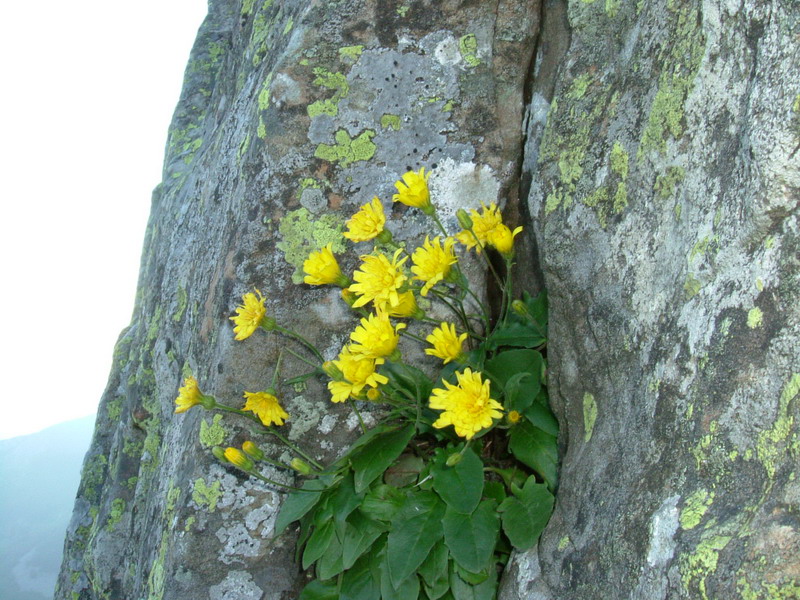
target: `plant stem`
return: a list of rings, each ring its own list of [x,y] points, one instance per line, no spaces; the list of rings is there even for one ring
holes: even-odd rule
[[[365,424],[359,411],[355,403],[352,399],[348,398],[348,401],[357,417],[361,427],[362,433],[367,433],[367,429]]]
[[[296,358],[306,363],[307,364],[316,368],[320,366],[319,365],[314,363],[303,357],[289,348],[287,347],[283,349],[285,350],[291,354]]]
[[[302,336],[294,331],[287,329],[279,325],[275,325],[275,330],[283,334],[293,338],[299,341],[307,347],[318,359],[320,363],[325,362],[321,354],[314,345]]]

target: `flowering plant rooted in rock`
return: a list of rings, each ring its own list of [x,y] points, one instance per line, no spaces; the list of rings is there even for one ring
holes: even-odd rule
[[[532,548],[550,517],[556,483],[558,425],[550,410],[545,384],[546,296],[513,298],[514,238],[522,229],[505,226],[496,204],[457,214],[462,231],[450,236],[440,220],[427,183],[429,174],[422,170],[404,174],[393,199],[425,214],[434,229],[419,247],[409,250],[396,242],[386,228],[384,209],[376,197],[348,220],[348,240],[376,244],[350,276],[342,272],[330,244],[311,253],[305,263],[305,284],[339,286],[344,299],[361,318],[336,358],[327,361],[313,344],[269,317],[261,292],[245,294],[234,320],[236,340],[245,340],[260,329],[295,339],[313,358],[285,349],[314,367],[289,382],[315,377],[325,378],[332,402],[348,402],[360,421],[363,435],[334,464],[324,466],[281,434],[278,428],[289,418],[279,401],[279,363],[269,389],[246,393],[242,409],[226,405],[201,392],[197,380],[188,378],[178,395],[176,413],[196,406],[238,414],[253,420],[286,445],[294,456],[287,465],[271,459],[251,440],[240,448],[214,448],[217,458],[272,485],[291,488],[276,519],[276,535],[299,522],[298,557],[304,569],[313,569],[314,578],[305,588],[300,598],[415,599],[489,599],[495,596],[498,578],[512,550]],[[459,257],[473,250],[484,259],[502,294],[492,315],[462,272]],[[258,462],[297,471],[307,478],[298,488],[279,483],[260,474]],[[357,407],[362,402],[381,403],[383,419],[368,430]],[[406,359],[405,343],[420,344],[427,358],[417,365]],[[493,256],[502,258],[502,271],[490,262]]]

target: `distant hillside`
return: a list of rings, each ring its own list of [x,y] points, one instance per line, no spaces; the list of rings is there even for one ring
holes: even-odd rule
[[[38,433],[0,441],[0,563],[0,598],[11,600],[51,600],[61,562],[64,537],[71,515],[79,482],[82,462],[90,443],[95,419],[94,415],[54,426]]]

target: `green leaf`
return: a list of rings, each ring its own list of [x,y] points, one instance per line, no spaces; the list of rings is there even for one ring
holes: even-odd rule
[[[460,462],[451,468],[446,465],[448,453],[444,451],[438,453],[431,470],[433,478],[433,487],[448,506],[462,513],[471,513],[479,503],[483,492],[484,481],[483,468],[483,462],[470,447],[464,453]]]
[[[521,490],[514,489],[515,495],[508,497],[497,509],[501,513],[503,529],[512,544],[519,550],[526,550],[534,546],[552,514],[554,498],[544,483],[536,483],[535,477],[531,476]]]
[[[423,580],[424,588],[430,600],[436,600],[444,594],[449,588],[449,573],[448,569],[449,553],[443,541],[436,544],[420,566],[418,571]]]
[[[314,491],[295,491],[288,494],[281,506],[279,513],[276,519],[275,530],[275,536],[280,534],[293,522],[300,519],[313,508],[318,503],[322,496],[321,491],[327,489],[328,485],[322,478],[305,481],[301,489]]]
[[[332,491],[327,503],[327,507],[332,514],[338,536],[342,539],[345,529],[345,523],[348,516],[361,504],[364,494],[356,494],[354,488],[354,478],[352,472],[348,472],[348,474],[342,479],[337,488]]]
[[[501,347],[536,348],[543,345],[546,341],[546,339],[537,327],[519,322],[512,321],[495,329],[487,339],[485,343],[487,350],[494,350]]]
[[[527,292],[523,292],[523,301],[528,309],[529,313],[533,318],[543,335],[546,334],[548,319],[548,300],[546,290],[544,290],[533,299]]]
[[[507,410],[517,410],[521,412],[533,403],[541,389],[541,376],[543,361],[541,353],[534,350],[508,350],[497,354],[494,358],[486,362],[485,369],[486,374],[491,378],[493,385],[500,387],[500,391],[505,394],[506,398],[504,405]],[[508,406],[508,395],[513,395],[512,401],[516,406]],[[522,377],[521,374],[527,374],[529,377]]]
[[[387,529],[385,525],[372,520],[366,517],[361,510],[356,510],[348,519],[343,538],[343,565],[344,569],[349,569],[361,555],[369,549],[381,534]]]
[[[324,554],[330,545],[335,535],[335,529],[333,521],[328,521],[323,524],[315,528],[313,533],[309,539],[304,550],[302,563],[303,569],[306,569]]]
[[[316,563],[316,574],[319,579],[327,580],[342,572],[343,568],[342,552],[343,550],[340,542],[334,534],[327,551],[323,555]]]
[[[396,587],[392,585],[386,560],[384,554],[380,563],[380,584],[381,600],[417,600],[420,592],[420,583],[416,573],[411,574]]]
[[[340,600],[381,600],[381,591],[378,584],[373,577],[371,566],[372,557],[365,555],[354,564],[353,567],[344,571],[340,593]]]
[[[493,499],[499,504],[507,497],[504,485],[498,481],[486,481],[484,487],[484,496],[488,498]]]
[[[524,420],[512,428],[509,438],[509,449],[517,459],[536,471],[544,478],[551,490],[555,489],[557,482],[557,466],[558,454],[556,437],[542,430]]]
[[[300,595],[300,600],[337,600],[338,596],[337,586],[335,582],[323,582],[319,580],[313,580],[303,589]]]
[[[388,377],[389,381],[387,385],[391,389],[395,390],[402,396],[407,399],[417,401],[427,400],[430,396],[433,384],[429,377],[420,370],[414,367],[400,363],[386,362],[378,371]]]
[[[443,522],[443,526],[445,542],[454,560],[462,567],[468,571],[476,573],[486,568],[492,557],[500,529],[500,520],[496,509],[498,504],[493,500],[483,500],[472,514],[468,515],[458,512],[450,507],[446,510]]]
[[[404,487],[415,483],[418,479],[420,471],[424,468],[424,461],[419,457],[409,453],[406,453],[401,455],[394,465],[390,466],[386,471],[384,475],[384,482],[395,487]]]
[[[541,393],[538,399],[531,406],[524,410],[523,414],[531,424],[540,429],[553,436],[557,436],[559,431],[559,424],[548,405],[546,395],[543,402],[539,400]]]
[[[409,495],[405,504],[393,519],[388,538],[386,556],[392,585],[397,587],[422,564],[431,549],[442,536],[442,519],[446,507],[435,493],[423,491]]]
[[[399,430],[391,431],[375,437],[362,447],[360,451],[351,458],[352,467],[355,474],[355,492],[359,493],[365,489],[395,461],[405,448],[415,431],[413,424],[409,424]]]
[[[458,569],[451,563],[450,576],[450,581],[451,591],[455,600],[494,600],[497,583],[497,574],[493,571],[487,574],[488,575],[481,583],[474,585],[467,582],[458,574]]]
[[[393,486],[378,483],[372,486],[366,494],[362,503],[360,510],[370,518],[381,521],[390,521],[405,502],[405,494]]]

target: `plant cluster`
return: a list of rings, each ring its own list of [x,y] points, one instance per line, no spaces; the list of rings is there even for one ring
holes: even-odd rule
[[[301,349],[283,348],[310,366],[310,371],[280,382],[280,354],[269,389],[246,393],[243,408],[226,405],[203,393],[194,377],[187,378],[176,400],[176,413],[195,406],[242,415],[264,425],[264,432],[283,442],[295,456],[288,466],[268,457],[252,440],[240,448],[212,449],[217,458],[271,485],[291,488],[276,519],[276,536],[298,522],[297,560],[315,576],[301,593],[301,599],[416,600],[480,600],[494,598],[499,576],[512,550],[532,548],[551,515],[557,478],[557,422],[550,410],[545,382],[546,296],[513,298],[514,238],[522,229],[505,226],[496,204],[457,214],[461,232],[449,237],[432,203],[425,170],[405,173],[392,200],[420,210],[432,221],[437,233],[411,252],[392,238],[380,199],[365,204],[347,223],[346,239],[374,244],[350,278],[342,272],[330,245],[311,253],[304,265],[306,285],[338,285],[347,304],[362,318],[336,359],[327,361],[312,343],[267,315],[265,297],[258,291],[245,294],[233,318],[235,339],[243,341],[260,329],[294,339]],[[325,377],[333,403],[349,402],[361,425],[363,435],[334,463],[325,467],[278,431],[289,416],[280,404],[278,388],[312,377]],[[481,253],[501,293],[498,310],[493,315],[461,271],[459,251]],[[432,378],[430,365],[409,365],[398,344],[402,336],[421,344],[441,365]],[[307,477],[300,487],[287,486],[262,475],[258,463],[293,469]],[[382,418],[368,429],[357,408],[361,402],[381,403]],[[420,307],[420,297],[452,316],[450,320],[436,320]],[[495,268],[490,252],[503,258]]]

